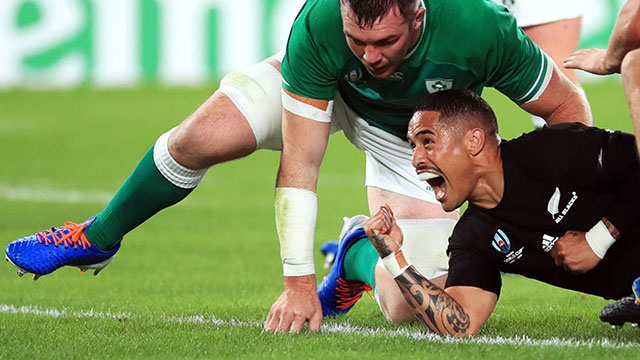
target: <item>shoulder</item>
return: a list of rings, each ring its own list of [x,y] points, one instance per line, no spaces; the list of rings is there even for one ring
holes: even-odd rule
[[[430,0],[426,2],[432,16],[432,21],[436,22],[440,25],[447,28],[456,28],[460,30],[473,30],[473,32],[466,34],[472,36],[486,36],[488,31],[496,31],[506,24],[513,22],[515,25],[515,18],[510,14],[506,8],[491,1],[481,0],[450,0],[444,1]]]
[[[484,238],[491,238],[493,233],[495,230],[495,224],[491,217],[480,209],[470,206],[469,207],[460,218],[453,230],[450,241],[450,248],[475,248],[479,240],[480,241]]]
[[[546,126],[541,129],[526,133],[517,138],[506,142],[502,147],[516,153],[519,158],[525,156],[533,159],[533,157],[556,158],[562,154],[578,152],[576,155],[584,155],[583,151],[588,151],[588,149],[599,150],[602,144],[608,141],[612,134],[620,134],[617,136],[624,136],[624,133],[614,132],[593,127],[578,123],[561,123],[549,126]]]
[[[296,18],[292,26],[289,40],[290,44],[288,47],[291,48],[291,45],[299,46],[311,45],[325,47],[335,46],[346,47],[346,42],[342,30],[342,22],[339,1],[325,0],[309,0],[305,4]]]
[[[432,47],[440,45],[448,56],[459,54],[474,59],[481,63],[487,60],[487,54],[502,51],[501,47],[505,45],[511,46],[511,42],[505,42],[505,39],[512,39],[519,43],[521,35],[519,34],[515,18],[505,8],[490,1],[480,0],[449,0],[445,1],[429,0],[428,5],[428,21]]]

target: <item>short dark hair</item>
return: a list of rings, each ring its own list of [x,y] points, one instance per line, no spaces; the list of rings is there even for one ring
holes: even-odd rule
[[[435,111],[440,113],[439,121],[454,126],[467,125],[473,123],[479,125],[484,131],[487,138],[493,138],[497,139],[498,130],[498,126],[495,114],[489,104],[473,91],[466,89],[450,89],[427,95],[419,102],[416,108],[416,112],[421,111]]]
[[[347,6],[353,11],[357,18],[357,25],[361,27],[371,27],[375,21],[385,16],[392,10],[394,6],[397,6],[403,18],[407,23],[411,24],[418,8],[418,0],[340,0],[341,4]]]

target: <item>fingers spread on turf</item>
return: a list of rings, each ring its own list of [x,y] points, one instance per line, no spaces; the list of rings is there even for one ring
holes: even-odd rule
[[[298,314],[293,315],[293,321],[290,328],[289,333],[293,335],[299,333],[302,329],[303,328],[307,318]]]
[[[322,320],[323,318],[322,313],[321,311],[313,314],[311,318],[309,320],[309,330],[313,332],[319,331]]]
[[[286,311],[281,314],[279,321],[279,323],[275,331],[277,333],[287,333],[290,331],[293,320],[293,314],[289,312]]]
[[[275,313],[278,311],[275,303],[271,308],[266,321],[265,320],[264,330],[271,332],[275,331],[279,322],[279,316]]]

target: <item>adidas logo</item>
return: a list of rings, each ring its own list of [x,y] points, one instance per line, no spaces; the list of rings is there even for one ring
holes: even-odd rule
[[[544,252],[550,252],[553,247],[558,239],[558,237],[553,237],[549,235],[545,234],[543,235],[542,244],[542,248]]]

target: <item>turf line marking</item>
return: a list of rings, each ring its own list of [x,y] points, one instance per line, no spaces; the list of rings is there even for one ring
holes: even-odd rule
[[[42,202],[75,203],[92,203],[107,204],[113,195],[105,192],[93,191],[65,190],[55,189],[44,187],[30,187],[26,186],[22,187],[11,186],[0,183],[0,198],[11,200],[33,201]]]
[[[626,348],[640,348],[640,344],[634,343],[624,343],[614,342],[607,339],[592,339],[588,340],[570,339],[565,339],[554,337],[547,339],[534,339],[524,335],[520,335],[509,337],[495,337],[479,336],[471,338],[461,339],[450,337],[443,337],[423,331],[402,328],[393,330],[380,328],[370,328],[351,325],[347,322],[335,323],[330,320],[324,322],[321,328],[321,333],[332,333],[351,334],[368,337],[399,337],[436,343],[453,344],[506,345],[510,346],[588,348],[598,347],[615,349]],[[78,311],[66,309],[49,309],[36,306],[17,306],[10,304],[0,304],[0,313],[13,314],[24,314],[49,317],[91,318],[121,320],[136,318],[131,313],[121,312],[97,312],[92,309]],[[168,316],[164,315],[159,318],[150,318],[162,322],[184,324],[206,324],[220,327],[243,328],[262,328],[263,321],[248,321],[233,319],[227,320],[219,319],[212,315],[192,315]]]

